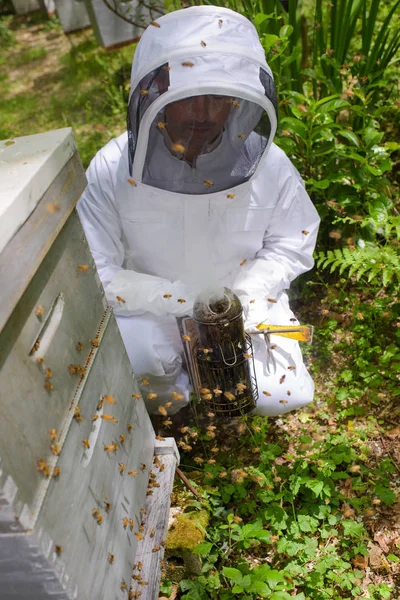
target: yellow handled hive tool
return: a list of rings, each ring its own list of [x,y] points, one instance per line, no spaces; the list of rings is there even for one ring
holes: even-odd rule
[[[301,325],[287,326],[273,325],[269,324],[261,323],[256,326],[256,328],[260,334],[266,335],[271,334],[280,336],[296,340],[302,342],[311,342],[312,340],[313,330],[312,326]]]

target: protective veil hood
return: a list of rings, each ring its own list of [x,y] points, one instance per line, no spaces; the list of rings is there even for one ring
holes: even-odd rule
[[[162,17],[148,27],[138,45],[132,66],[131,89],[128,112],[129,168],[134,179],[151,186],[179,193],[206,194],[234,187],[250,179],[272,142],[277,123],[277,104],[273,79],[255,28],[246,18],[231,10],[212,6],[199,6],[172,12]],[[188,160],[189,149],[196,145],[201,148],[193,159]],[[179,110],[184,99],[184,112],[180,117]],[[180,127],[172,127],[174,119]]]

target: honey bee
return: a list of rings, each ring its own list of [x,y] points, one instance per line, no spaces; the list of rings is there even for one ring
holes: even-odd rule
[[[202,395],[202,399],[207,401],[212,400],[212,395],[211,393],[209,394],[204,394]]]
[[[220,449],[217,447],[213,447],[212,449],[211,447],[211,452],[215,454],[219,453]],[[208,462],[210,462],[209,460]]]
[[[182,298],[178,298],[177,301],[178,302],[182,304],[186,302],[186,300]]]
[[[38,318],[42,317],[42,316],[44,312],[44,307],[40,305],[39,305],[36,310],[35,313]]]
[[[44,386],[47,391],[52,391],[53,389],[53,385],[50,383],[51,382],[46,380]]]
[[[267,298],[268,302],[273,303],[277,303],[277,300],[272,298]]]
[[[116,404],[116,400],[115,399],[112,395],[107,394],[103,396],[104,400],[109,404]]]
[[[98,420],[98,416],[97,414],[93,414],[92,417],[92,422],[94,422]]]
[[[243,259],[239,264],[239,266],[243,266],[247,261],[247,259]]]
[[[255,303],[255,299],[253,299],[248,302],[252,304]]]
[[[144,580],[142,580],[138,582],[139,584],[140,585],[144,585],[142,586],[148,585],[148,582]]]
[[[174,400],[180,400],[184,399],[184,395],[180,394],[176,392],[172,392],[172,394],[171,395]]]
[[[141,394],[132,394],[132,397],[135,399],[140,399],[142,397]]]
[[[49,429],[50,441],[55,441],[57,437],[57,430],[55,429],[51,429],[50,431]]]
[[[270,348],[273,350],[274,349],[276,349],[277,345],[275,344],[271,344]]]
[[[108,513],[111,507],[111,504],[106,500],[104,500],[104,508],[107,513]]]
[[[70,374],[75,374],[77,371],[77,366],[72,364],[68,366],[68,371],[69,369]]]
[[[112,565],[114,563],[115,557],[112,553],[109,552],[107,558],[110,565]]]
[[[136,181],[134,179],[130,178],[127,181],[129,184],[135,187],[137,186]]]
[[[241,106],[239,102],[235,101],[232,101],[232,105],[236,108],[238,109]]]
[[[288,403],[288,400],[284,399],[283,399],[279,401],[280,403],[284,404]]]
[[[98,509],[97,508],[93,508],[95,509],[92,509],[92,515],[94,518],[98,518],[96,517],[100,514]]]
[[[146,386],[150,384],[149,383],[146,379],[141,379],[141,384]]]
[[[121,433],[119,439],[121,444],[123,444],[125,441],[125,435]]]
[[[244,139],[245,138],[245,134],[239,134],[238,137],[238,139]]]
[[[143,540],[144,537],[142,533],[138,532],[136,532],[135,535],[139,541]]]
[[[217,395],[217,396],[222,394],[223,393],[222,390],[221,390],[217,388],[213,390],[214,394]]]
[[[157,22],[153,21],[149,24],[155,27],[159,28],[161,27]]]
[[[155,534],[155,530],[153,529],[151,529],[149,533],[150,537],[153,538]]]
[[[59,467],[55,467],[53,471],[53,477],[56,478],[60,475],[61,471],[61,468]]]
[[[149,496],[153,494],[153,491],[151,490],[147,490],[146,492],[146,496]]]
[[[201,394],[206,394],[210,393],[210,390],[207,388],[201,388],[200,391]]]
[[[158,411],[161,415],[166,416],[168,415],[167,411],[163,406],[159,406],[158,409]]]
[[[178,143],[175,143],[171,145],[171,150],[175,152],[183,154],[185,152],[185,148],[182,144]]]
[[[133,600],[139,598],[141,595],[142,594],[141,591],[138,591],[134,592],[131,587],[128,594],[128,600]]]
[[[140,94],[144,96],[149,94],[149,91],[144,89],[143,88],[140,92]]]
[[[167,299],[172,297],[172,295],[170,294],[165,294],[164,293],[163,298],[167,298]]]
[[[43,476],[47,478],[50,477],[50,469],[46,462],[42,459],[38,459],[37,464],[37,470],[42,473]]]
[[[205,180],[203,181],[204,185],[205,185],[209,187],[213,186],[213,181],[211,180]]]
[[[137,581],[141,580],[141,575],[139,574],[135,574],[134,576],[133,574],[133,578],[136,582]]]
[[[125,529],[128,527],[129,523],[129,519],[128,517],[124,517],[122,520],[124,530]]]
[[[104,447],[104,451],[108,453],[111,452],[116,452],[118,449],[117,443],[113,442],[109,445],[105,445]]]
[[[88,439],[86,438],[85,437],[82,441],[83,444],[85,448],[90,449],[90,444]]]
[[[96,347],[98,347],[100,342],[99,342],[98,338],[93,339],[95,340],[91,340],[91,343],[92,347],[98,348]]]
[[[125,470],[125,467],[124,463],[119,463],[119,471],[121,475],[123,474]]]
[[[194,65],[195,64],[190,61],[186,61],[182,63],[182,66],[187,67],[193,67]]]
[[[292,322],[296,322],[298,320],[295,318],[290,318],[291,323]]]
[[[215,414],[211,412],[207,413],[207,415],[210,419],[211,418],[215,417]]]
[[[129,519],[129,526],[131,531],[133,531],[134,527],[134,521],[133,519]]]
[[[154,546],[152,550],[152,552],[156,552],[160,550],[162,548],[159,546]]]
[[[147,465],[145,463],[141,463],[141,470],[143,471],[147,469]]]
[[[125,581],[126,580],[122,580],[120,586],[121,591],[126,591],[127,589],[127,585]]]
[[[180,428],[180,432],[184,434],[188,432],[189,431],[189,427],[188,426],[184,426]]]
[[[165,441],[165,438],[161,436],[156,436],[155,439],[159,441]]]
[[[53,214],[60,211],[60,207],[58,203],[56,202],[52,203],[47,203],[46,206],[46,210],[51,214]]]
[[[52,444],[51,446],[50,444],[50,449],[51,449],[54,455],[59,456],[60,454],[60,450],[57,444]]]
[[[99,411],[103,408],[104,402],[104,398],[102,397],[99,401],[97,405],[97,410]]]
[[[114,423],[118,423],[118,420],[114,417],[110,415],[106,414],[104,414],[100,416],[103,420],[108,421]]]
[[[291,391],[289,390],[285,393],[289,396],[291,395]]]
[[[282,376],[279,381],[280,385],[281,384],[284,382],[286,375],[282,375]]]
[[[201,40],[200,44],[202,47],[206,47],[206,43],[202,40]]]
[[[220,29],[222,27],[223,21],[222,19],[219,19],[218,22]]]
[[[90,269],[89,265],[85,264],[82,264],[77,266],[77,270],[81,272],[86,272]]]
[[[241,383],[237,383],[236,386],[239,391],[245,391],[243,390],[247,389],[247,386],[245,384]]]
[[[43,364],[44,360],[44,358],[42,357],[37,357],[36,362],[38,364]]]
[[[209,348],[203,348],[202,350],[205,355],[206,353],[206,355],[213,352],[213,350]]]
[[[296,368],[295,366],[291,365],[290,365],[286,368],[289,370],[295,370]]]
[[[150,393],[146,395],[147,399],[152,400],[157,398],[158,396],[158,394],[154,393]]]
[[[216,462],[216,460],[212,459],[210,459],[206,462],[208,462],[208,464],[214,465]]]
[[[63,550],[62,546],[59,545],[55,545],[55,551],[58,556],[60,556],[60,554],[61,554]]]
[[[79,352],[83,350],[83,346],[82,343],[78,342],[76,346],[76,348]]]
[[[200,457],[196,457],[194,458],[194,462],[196,462],[198,464],[202,464],[204,461],[204,459]]]
[[[145,515],[149,514],[147,513],[147,509],[143,507],[143,508],[140,509],[140,513],[144,515]]]
[[[271,396],[271,395],[272,394],[267,391],[263,391],[263,394],[268,397]]]
[[[186,335],[183,335],[182,338],[184,341],[190,342],[191,340],[190,336]]]
[[[165,407],[166,408],[170,408],[172,406],[172,402],[168,402],[164,405]]]
[[[233,199],[235,198],[235,194],[229,193],[228,195],[227,193],[227,198],[229,199]]]
[[[165,128],[165,124],[164,123],[160,121],[160,122],[157,123],[157,127],[162,130],[163,129]]]
[[[253,358],[253,355],[248,353],[244,353],[243,356],[244,358],[249,359]]]
[[[139,532],[142,533],[144,532],[144,529],[143,520],[142,523],[139,528]]]
[[[133,425],[129,423],[127,427],[128,432],[130,433],[133,429]]]
[[[305,230],[302,230],[302,234],[307,235],[309,234],[309,231]]]
[[[138,471],[130,470],[129,472],[128,470],[128,475],[131,476],[136,476],[138,473]]]
[[[219,473],[218,477],[221,479],[223,479],[227,477],[227,473],[228,472],[224,471],[220,473]]]

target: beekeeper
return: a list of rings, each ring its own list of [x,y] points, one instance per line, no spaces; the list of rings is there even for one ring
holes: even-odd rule
[[[257,323],[294,324],[286,293],[293,279],[311,268],[319,220],[298,173],[281,149],[272,143],[277,125],[277,103],[272,76],[255,28],[247,19],[232,10],[211,6],[197,6],[166,14],[148,27],[137,46],[132,68],[127,132],[112,140],[94,157],[87,172],[88,185],[77,207],[109,302],[113,308],[133,369],[141,383],[143,396],[151,413],[172,400],[171,415],[189,402],[190,384],[183,360],[183,345],[175,318],[190,315],[197,293],[227,286],[237,293],[243,304],[246,329],[252,332]],[[262,415],[278,415],[313,401],[313,382],[303,363],[298,342],[271,335],[272,351],[267,352],[263,336],[252,335],[259,398],[256,411]]]

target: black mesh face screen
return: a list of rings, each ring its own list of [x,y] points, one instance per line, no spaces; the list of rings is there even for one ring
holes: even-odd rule
[[[187,194],[206,194],[234,187],[248,180],[255,171],[271,136],[271,124],[269,116],[261,105],[240,96],[240,85],[236,96],[221,93],[186,95],[179,100],[161,106],[148,128],[148,140],[142,175],[143,183],[160,189]],[[128,110],[128,135],[130,168],[132,168],[143,118],[147,110],[155,100],[170,89],[170,67],[165,63],[144,77],[132,94]],[[258,88],[269,100],[277,114],[277,100],[273,80],[267,72],[259,68]],[[246,69],[246,61],[241,59],[241,68]]]

